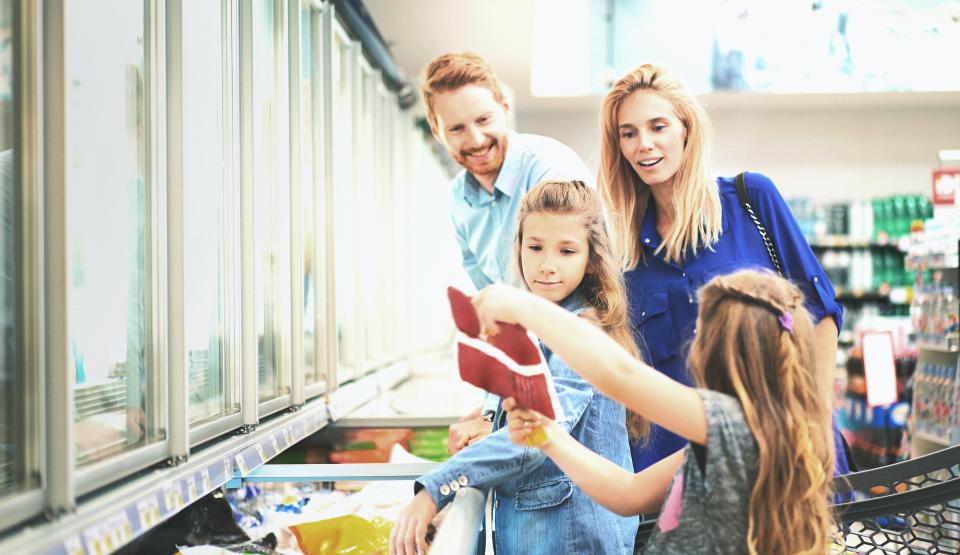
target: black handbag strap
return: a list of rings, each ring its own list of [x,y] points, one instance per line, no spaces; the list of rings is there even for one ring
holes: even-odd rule
[[[745,184],[744,173],[742,172],[735,177],[735,185],[738,197],[742,205],[758,230],[762,238],[769,256],[774,265],[779,276],[785,277],[780,260],[774,247],[773,242],[759,218],[750,203]]]

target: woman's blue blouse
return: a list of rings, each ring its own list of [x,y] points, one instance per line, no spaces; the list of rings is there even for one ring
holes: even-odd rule
[[[717,243],[710,248],[702,248],[679,264],[665,262],[661,254],[653,255],[662,240],[656,229],[656,203],[650,202],[640,230],[640,239],[644,248],[645,260],[635,269],[625,273],[631,323],[645,361],[663,373],[685,384],[692,384],[685,362],[687,351],[694,334],[698,310],[697,290],[713,277],[748,268],[775,269],[759,232],[738,199],[733,178],[719,178],[718,182],[722,211],[722,233]],[[842,309],[835,299],[835,291],[803,235],[788,206],[770,179],[762,174],[746,173],[745,182],[751,204],[773,241],[786,276],[804,292],[806,307],[816,321],[833,316],[839,329],[842,323]],[[654,425],[650,443],[644,447],[635,446],[632,451],[635,469],[643,469],[683,447],[687,440]],[[842,450],[838,454],[838,470],[846,470],[846,460],[841,464]]]

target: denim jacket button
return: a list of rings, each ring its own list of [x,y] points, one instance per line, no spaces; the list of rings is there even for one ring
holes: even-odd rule
[[[461,475],[458,479],[459,484],[462,486],[467,486],[468,484],[468,480],[466,476]]]
[[[449,495],[451,492],[449,485],[444,484],[440,486],[439,490],[441,494],[441,495],[445,496]]]
[[[452,480],[450,483],[450,489],[455,492],[459,490],[460,489],[460,485],[457,480]]]

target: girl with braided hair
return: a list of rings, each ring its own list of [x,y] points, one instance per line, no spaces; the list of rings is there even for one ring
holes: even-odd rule
[[[497,331],[497,322],[518,323],[528,328],[600,392],[690,442],[686,447],[634,475],[584,447],[544,415],[517,406],[513,399],[504,400],[511,440],[519,444],[546,437],[538,446],[585,492],[614,513],[625,515],[661,511],[646,553],[826,553],[833,520],[828,504],[834,466],[834,452],[829,423],[829,407],[820,393],[822,378],[816,367],[816,338],[813,321],[798,287],[768,271],[745,270],[712,279],[700,289],[697,328],[687,361],[693,375],[693,388],[674,380],[632,356],[598,328],[541,299],[505,285],[488,286],[473,300],[488,335]]]

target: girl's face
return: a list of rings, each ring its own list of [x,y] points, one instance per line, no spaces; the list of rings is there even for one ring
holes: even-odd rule
[[[686,129],[676,115],[672,104],[658,93],[647,90],[639,90],[632,93],[623,100],[618,110],[617,115],[620,151],[642,181],[649,186],[672,186],[675,175],[683,160],[683,153],[686,136]]]
[[[523,237],[521,245],[521,269],[525,283],[534,294],[558,303],[571,294],[580,284],[586,272],[589,258],[589,248],[587,232],[580,217],[570,214],[534,213],[526,216],[523,226]]]

